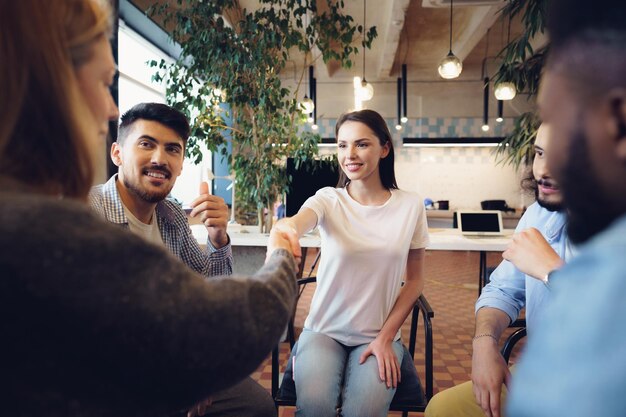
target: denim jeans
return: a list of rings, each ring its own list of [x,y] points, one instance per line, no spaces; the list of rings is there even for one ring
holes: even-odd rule
[[[296,417],[386,417],[396,388],[387,388],[385,381],[380,381],[377,358],[372,355],[368,357],[365,363],[359,365],[359,358],[368,345],[346,346],[323,334],[304,329],[299,339],[293,372],[297,396]],[[392,343],[399,364],[402,360],[403,351],[401,340]]]

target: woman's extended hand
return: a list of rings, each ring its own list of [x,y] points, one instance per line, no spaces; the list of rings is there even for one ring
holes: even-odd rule
[[[271,229],[267,246],[267,254],[266,261],[275,250],[281,248],[286,250],[292,253],[297,263],[300,263],[302,254],[301,253],[301,248],[299,242],[299,237],[295,228],[286,225],[281,225],[281,222],[277,222]]]
[[[370,343],[359,359],[360,364],[364,363],[370,355],[374,355],[377,359],[379,371],[379,376],[381,380],[385,381],[388,388],[397,388],[401,378],[400,366],[392,346],[393,341],[378,339],[377,338]]]

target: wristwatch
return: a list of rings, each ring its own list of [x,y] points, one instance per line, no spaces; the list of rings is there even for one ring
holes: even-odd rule
[[[543,285],[549,286],[551,279],[553,275],[558,269],[554,269],[550,271],[540,280],[545,284]]]

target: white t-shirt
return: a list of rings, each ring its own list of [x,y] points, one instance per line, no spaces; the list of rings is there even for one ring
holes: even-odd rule
[[[155,244],[164,245],[164,243],[156,219],[156,212],[153,213],[149,224],[145,224],[135,217],[130,210],[128,210],[124,204],[123,206],[130,230],[137,235],[142,236],[146,240]]]
[[[325,334],[346,345],[353,346],[371,342],[378,335],[397,299],[405,273],[409,249],[425,248],[429,242],[425,209],[422,198],[417,194],[399,190],[391,190],[391,197],[381,206],[364,206],[352,199],[345,188],[326,187],[320,190],[306,201],[302,207],[312,209],[317,215],[321,238],[322,256],[317,275],[317,286],[305,324],[306,329]],[[399,330],[395,340],[400,337]]]

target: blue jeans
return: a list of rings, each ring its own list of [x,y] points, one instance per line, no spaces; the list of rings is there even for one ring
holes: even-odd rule
[[[373,355],[368,357],[365,363],[359,365],[359,358],[368,345],[346,346],[325,335],[305,329],[299,339],[295,360],[294,375],[297,397],[296,417],[382,417],[387,416],[388,410],[396,390],[395,388],[387,388],[385,381],[380,381],[377,360]],[[403,351],[401,340],[392,343],[399,364],[402,360]]]

